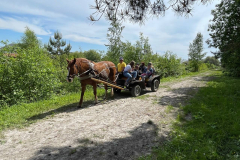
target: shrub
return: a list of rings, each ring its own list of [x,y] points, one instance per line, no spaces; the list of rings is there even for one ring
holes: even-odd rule
[[[181,63],[181,59],[176,56],[176,55],[169,51],[167,51],[163,56],[159,56],[157,62],[155,62],[156,64],[156,68],[155,66],[156,71],[160,74],[161,77],[178,76],[185,74],[185,65]]]
[[[199,71],[207,70],[208,68],[207,64],[203,63],[201,63],[199,67]]]
[[[19,102],[30,102],[39,99],[45,98],[50,96],[59,86],[59,78],[58,80],[56,69],[53,64],[52,61],[44,51],[44,50],[37,46],[33,47],[24,49],[16,48],[17,55],[16,58],[10,57],[5,56],[4,53],[9,52],[13,47],[6,47],[0,51],[0,96],[1,100],[0,105],[10,105],[15,104]]]

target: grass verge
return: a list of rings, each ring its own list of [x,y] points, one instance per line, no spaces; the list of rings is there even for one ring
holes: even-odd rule
[[[72,93],[67,95],[61,96],[56,96],[52,98],[49,100],[38,101],[33,103],[24,103],[17,105],[16,105],[9,107],[1,108],[0,113],[0,133],[5,129],[16,128],[20,128],[28,125],[34,122],[39,119],[46,118],[44,117],[52,116],[57,113],[64,112],[70,109],[71,108],[76,108],[80,98],[80,93]],[[92,90],[89,90],[85,92],[84,97],[84,101],[83,105],[85,106],[89,103],[94,103],[94,96]],[[104,96],[105,90],[103,89],[98,89],[97,93],[100,98]]]
[[[140,160],[161,159],[200,159],[240,159],[240,87],[240,79],[223,76],[219,71],[217,75],[214,76],[217,77],[208,83],[207,87],[202,88],[192,100],[191,100],[189,105],[183,107],[184,114],[178,117],[176,121],[173,125],[173,129],[170,134],[170,141],[166,141],[160,146],[154,149],[151,155],[145,157],[141,157]],[[192,119],[187,120],[186,116],[188,116],[191,115]]]

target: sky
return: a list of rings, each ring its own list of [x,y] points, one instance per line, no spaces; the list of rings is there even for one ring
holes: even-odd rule
[[[10,43],[19,41],[25,30],[26,26],[34,31],[43,44],[48,43],[50,37],[57,31],[61,32],[66,42],[71,44],[72,48],[71,52],[76,51],[93,49],[107,51],[105,44],[108,44],[107,37],[107,31],[110,26],[110,22],[103,17],[98,22],[93,23],[88,20],[89,15],[95,11],[90,9],[90,5],[94,5],[94,0],[70,0],[66,1],[62,0],[1,0],[0,11],[0,40],[8,40]],[[166,13],[164,17],[153,18],[151,17],[146,21],[144,25],[134,24],[127,21],[123,22],[124,29],[122,33],[123,38],[122,41],[129,41],[134,44],[139,38],[139,33],[142,32],[144,36],[149,38],[149,42],[151,45],[153,52],[162,55],[167,51],[171,51],[180,58],[184,59],[188,59],[188,54],[189,44],[192,43],[198,32],[203,33],[204,48],[204,52],[208,52],[206,56],[213,56],[210,51],[216,51],[216,48],[208,48],[208,46],[205,42],[209,37],[208,26],[209,20],[213,18],[211,14],[211,10],[215,9],[215,5],[221,1],[219,0],[214,0],[213,2],[206,5],[202,5],[199,3],[195,3],[192,15],[187,18],[175,15],[173,11],[169,10]]]

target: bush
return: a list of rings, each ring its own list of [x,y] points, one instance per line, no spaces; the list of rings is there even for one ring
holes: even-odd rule
[[[181,59],[179,58],[177,58],[176,54],[171,53],[173,52],[167,51],[163,56],[159,56],[155,65],[156,66],[155,69],[160,75],[161,77],[178,76],[182,75],[186,73],[185,69],[185,65],[181,63]]]
[[[12,47],[6,47],[0,51],[0,99],[1,97],[0,105],[10,105],[15,104],[19,102],[30,102],[36,100],[42,99],[50,96],[54,91],[58,89],[60,83],[57,75],[56,69],[53,64],[52,61],[44,51],[41,47],[36,46],[34,47],[24,49],[16,48],[17,55],[16,58],[6,56],[5,53],[9,53],[12,49]]]
[[[207,64],[203,63],[202,62],[199,66],[199,71],[207,70],[208,68]]]

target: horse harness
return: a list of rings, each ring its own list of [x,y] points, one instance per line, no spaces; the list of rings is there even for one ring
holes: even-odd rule
[[[94,77],[98,77],[99,79],[99,75],[107,69],[103,69],[101,72],[98,72],[98,71],[94,69],[94,64],[88,61],[85,61],[85,63],[89,63],[89,68],[91,68],[86,71],[80,74],[79,73],[79,72],[81,68],[81,66],[77,66],[77,64],[74,64],[75,68],[76,67],[78,75],[77,73],[77,75],[75,74],[73,74],[73,75],[78,77],[80,80],[80,81]],[[108,67],[107,64],[105,64],[108,70],[109,68],[113,68],[116,66],[112,67]],[[70,78],[68,77],[72,77],[68,75],[67,77]],[[85,76],[81,76],[85,74],[86,74]]]

